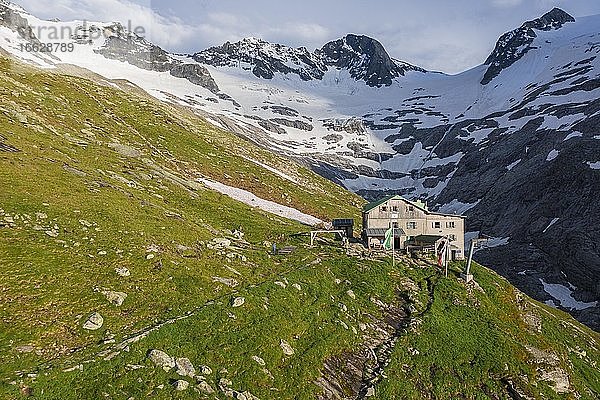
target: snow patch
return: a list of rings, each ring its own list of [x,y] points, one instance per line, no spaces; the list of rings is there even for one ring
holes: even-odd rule
[[[294,178],[289,175],[286,174],[277,169],[265,164],[261,162],[248,157],[242,156],[242,158],[254,163],[283,178],[294,183],[298,183],[298,181]]]
[[[481,247],[475,249],[475,253],[476,252],[483,249],[492,248],[503,246],[508,244],[511,238],[510,237],[500,238],[494,238],[489,239],[481,244]],[[476,239],[480,236],[480,232],[478,231],[465,232],[465,250],[466,254],[468,254],[470,243],[472,239]]]
[[[540,277],[540,282],[542,283],[545,292],[558,301],[561,307],[566,308],[572,310],[582,310],[593,307],[597,306],[598,302],[593,302],[587,303],[578,301],[572,297],[573,291],[569,288],[565,286],[558,284],[551,284],[547,283],[542,279]]]
[[[558,150],[554,149],[547,155],[546,161],[551,161],[557,158],[560,152]]]
[[[313,216],[303,213],[296,209],[289,207],[267,200],[258,197],[252,193],[245,190],[233,187],[211,180],[200,178],[196,180],[205,185],[211,189],[226,195],[235,200],[239,201],[248,205],[276,215],[303,223],[312,226],[322,223],[323,221]]]
[[[555,224],[561,219],[559,218],[554,218],[544,230],[543,233],[545,233]]]
[[[205,120],[212,125],[213,125],[221,129],[227,130],[227,128],[222,124],[214,119],[213,119],[209,117],[204,117]]]
[[[468,252],[471,240],[479,237],[480,232],[478,231],[472,231],[470,232],[466,232],[465,235],[465,242],[466,252]]]
[[[523,160],[521,159],[518,160],[512,163],[505,168],[508,168],[506,169],[510,171]]]
[[[456,199],[455,199],[450,202],[440,207],[439,212],[449,214],[457,214],[461,215],[474,207],[479,204],[480,200],[473,203],[463,203]]]
[[[380,164],[382,168],[394,171],[410,171],[418,169],[423,166],[423,161],[430,155],[430,151],[424,149],[421,142],[416,142],[410,153],[405,155],[399,154],[388,160]]]
[[[485,241],[484,247],[489,248],[493,248],[503,246],[508,244],[510,240],[510,237],[505,237],[503,238],[492,238],[486,242]]]
[[[457,165],[464,156],[465,153],[459,152],[451,156],[443,158],[435,158],[427,159],[423,164],[421,168],[423,169],[427,168],[447,165],[453,163]]]
[[[544,129],[559,130],[568,129],[575,124],[585,118],[584,114],[578,113],[580,114],[566,115],[561,118],[551,115],[544,115],[544,121],[539,129]]]
[[[567,140],[578,137],[583,137],[583,133],[575,131],[567,135],[563,141],[567,141]]]
[[[588,162],[587,165],[592,169],[596,170],[600,170],[600,161],[596,162]]]
[[[552,300],[548,300],[544,302],[545,304],[554,308],[558,308],[558,305]]]
[[[474,131],[467,136],[465,137],[461,136],[457,137],[462,140],[468,141],[473,140],[474,145],[478,145],[488,138],[491,133],[498,128],[492,127],[492,128],[488,128],[480,129]]]

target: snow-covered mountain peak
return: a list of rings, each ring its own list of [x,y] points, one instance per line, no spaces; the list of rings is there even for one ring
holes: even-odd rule
[[[391,58],[381,43],[375,39],[362,35],[349,34],[342,38],[328,43],[320,50],[326,64],[341,69],[348,69],[352,77],[357,80],[363,80],[370,86],[375,87],[388,86],[392,84],[393,79],[404,76],[407,71],[415,71],[426,72],[422,68],[416,67],[404,62],[400,62]]]
[[[294,48],[279,44],[273,44],[257,38],[246,38],[234,43],[228,42],[220,46],[216,46],[194,54],[193,58],[198,62],[216,67],[239,67],[251,71],[257,77],[265,79],[272,79],[276,73],[285,74],[296,74],[305,81],[322,78],[326,69],[320,59],[303,47],[299,48]]]
[[[559,8],[555,8],[550,11],[539,18],[524,23],[521,27],[506,33],[500,37],[493,51],[484,63],[489,66],[480,84],[486,85],[492,81],[503,70],[509,67],[524,56],[529,51],[537,47],[532,44],[538,35],[535,31],[548,31],[560,29],[567,23],[576,21],[573,17]]]
[[[542,16],[534,20],[525,22],[523,25],[525,27],[546,31],[559,29],[567,23],[570,22],[575,22],[575,18],[566,12],[559,8],[554,8]]]
[[[270,43],[260,39],[251,37],[243,39],[235,43],[227,42],[220,46],[216,46],[197,53],[193,57],[197,62],[217,67],[238,67],[251,71],[257,77],[265,79],[273,79],[276,74],[297,74],[303,81],[321,80],[330,69],[347,70],[352,78],[358,81],[363,81],[370,87],[391,86],[393,79],[404,76],[407,71],[416,71],[425,72],[425,70],[391,58],[381,43],[369,36],[349,34],[342,38],[328,43],[313,52],[308,51],[306,47],[293,48],[285,45]]]

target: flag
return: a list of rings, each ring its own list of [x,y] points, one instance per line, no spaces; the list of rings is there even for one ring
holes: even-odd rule
[[[394,237],[394,230],[395,229],[391,228],[387,230],[385,234],[384,247],[387,250],[392,250]]]
[[[444,265],[446,256],[446,249],[447,243],[445,240],[438,248],[438,266],[441,267]]]

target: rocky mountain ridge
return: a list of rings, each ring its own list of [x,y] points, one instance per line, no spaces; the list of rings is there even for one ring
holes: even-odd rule
[[[350,34],[342,38],[328,43],[321,48],[311,53],[305,47],[293,48],[279,44],[272,44],[258,38],[247,38],[235,43],[228,42],[221,46],[212,47],[193,55],[193,59],[200,63],[217,67],[239,67],[244,63],[257,78],[272,79],[277,73],[285,75],[292,74],[298,75],[302,81],[321,80],[329,68],[343,69],[348,70],[353,79],[363,81],[369,86],[375,87],[388,86],[392,84],[392,80],[404,75],[408,71],[427,72],[423,69],[391,58],[379,41],[367,36]]]

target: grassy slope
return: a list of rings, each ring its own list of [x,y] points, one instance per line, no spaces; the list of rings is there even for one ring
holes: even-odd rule
[[[600,396],[599,342],[597,333],[582,327],[565,313],[540,304],[526,297],[498,275],[480,266],[476,269],[475,278],[483,290],[471,288],[467,290],[458,278],[460,270],[454,267],[450,279],[434,277],[433,300],[428,311],[420,317],[421,325],[416,331],[411,331],[400,340],[394,351],[388,375],[396,377],[385,382],[380,388],[379,398],[385,399],[396,393],[403,393],[404,398],[419,399],[424,392],[435,398],[495,398],[493,394],[502,393],[508,380],[531,398],[574,398],[572,394],[559,396],[543,378],[545,372],[563,370],[570,375],[570,384],[584,398],[594,399]],[[527,346],[552,355],[556,359],[550,362],[532,356]],[[532,319],[538,322],[528,324]]]
[[[499,376],[520,380],[527,393],[556,397],[545,383],[533,386],[540,376],[523,346],[529,344],[559,352],[564,368],[572,374],[574,387],[587,399],[600,392],[600,376],[592,364],[600,360],[595,335],[565,315],[525,301],[543,320],[543,334],[530,331],[523,321],[514,290],[504,280],[480,268],[477,278],[486,292],[469,295],[456,279],[440,280],[431,268],[390,267],[389,263],[347,258],[337,247],[307,248],[305,239],[290,236],[307,228],[253,209],[214,192],[195,187],[190,181],[199,176],[209,177],[326,219],[338,216],[358,216],[361,200],[327,181],[183,112],[139,96],[97,85],[84,79],[48,74],[0,60],[0,134],[21,153],[0,153],[0,209],[15,220],[12,227],[0,228],[0,397],[19,398],[19,384],[32,386],[35,397],[51,399],[161,397],[199,398],[192,389],[175,395],[168,382],[178,376],[153,367],[144,355],[153,347],[213,368],[208,381],[214,389],[222,376],[233,380],[233,389],[250,391],[261,398],[314,398],[319,389],[314,383],[327,357],[356,347],[362,336],[351,329],[379,312],[371,297],[393,302],[404,278],[409,275],[422,289],[409,295],[425,304],[433,291],[433,301],[421,318],[420,328],[403,335],[393,355],[386,381],[376,390],[379,397],[487,398],[481,388],[502,392]],[[190,317],[162,327],[107,362],[97,354],[115,345],[101,343],[113,334],[118,343],[145,328],[190,313]],[[244,231],[246,241],[236,241],[237,249],[220,252],[206,246],[215,237],[230,237],[235,228]],[[296,245],[299,251],[286,258],[268,256],[265,240]],[[294,175],[300,184],[293,183],[242,159],[240,155],[258,159]],[[105,316],[104,328],[93,333],[80,329],[84,321],[95,310]],[[122,291],[129,295],[121,308],[109,304],[98,289]],[[127,144],[141,151],[140,157],[125,157],[107,146],[111,143]],[[281,339],[290,342],[296,354],[285,358],[279,346]],[[237,279],[236,288],[213,282],[213,276]],[[245,296],[245,306],[235,309],[229,305],[233,296]],[[132,276],[123,279],[114,272],[116,267],[128,267]],[[36,372],[37,377],[18,377],[14,371]],[[84,363],[83,370],[65,373],[61,370]],[[261,356],[267,364],[263,369],[251,356]],[[583,358],[568,350],[586,350]],[[350,288],[357,295],[354,300],[345,293]],[[418,357],[407,352],[412,348],[420,350]],[[285,290],[274,281],[288,282]],[[134,371],[127,364],[144,366]],[[147,259],[149,247],[155,258]]]

